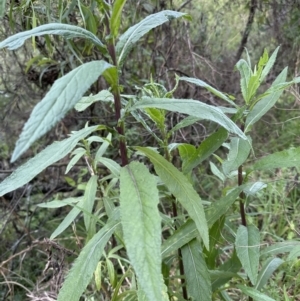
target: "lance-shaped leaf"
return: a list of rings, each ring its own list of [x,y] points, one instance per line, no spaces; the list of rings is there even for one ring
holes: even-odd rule
[[[206,213],[208,225],[209,225],[209,229],[222,215],[224,215],[231,206],[236,200],[245,187],[245,185],[234,188],[230,193],[218,200],[212,203],[212,204],[209,208]]]
[[[284,242],[279,242],[265,248],[261,251],[261,257],[266,256],[276,255],[285,253],[289,252],[295,248],[295,247],[299,247],[300,249],[300,242],[298,241],[282,241]]]
[[[229,173],[236,170],[245,162],[249,155],[251,148],[250,139],[246,141],[238,137],[232,137],[231,140],[230,144],[230,148],[227,160],[222,163],[223,171],[225,175],[229,175]]]
[[[112,14],[110,18],[110,27],[111,33],[115,39],[116,35],[117,36],[120,25],[121,20],[121,16],[123,8],[126,2],[126,0],[117,0],[113,2]]]
[[[277,47],[269,59],[264,68],[262,71],[260,78],[260,82],[262,82],[269,73],[274,64],[276,60],[277,54],[280,47],[281,46]]]
[[[118,178],[119,176],[121,167],[120,166],[118,163],[111,159],[103,157],[99,157],[97,160],[109,169],[114,177]]]
[[[246,227],[242,225],[239,226],[236,236],[236,240],[235,244],[238,257],[250,280],[253,285],[255,285],[257,280],[259,263],[260,235],[259,231],[254,225],[250,225]]]
[[[292,249],[287,259],[288,260],[295,260],[295,259],[297,260],[300,255],[300,246],[296,246],[296,247]]]
[[[93,61],[82,65],[73,70],[66,75],[56,81],[44,98],[36,105],[31,114],[29,119],[26,123],[14,150],[11,160],[12,163],[18,158],[39,138],[55,125],[58,121],[62,119],[67,112],[80,100],[82,96],[106,69],[113,67],[104,61]]]
[[[214,292],[234,277],[239,277],[236,272],[240,271],[241,267],[242,267],[239,258],[238,258],[235,250],[234,249],[233,253],[230,258],[221,265],[218,270],[214,270],[211,274],[212,289],[213,291]],[[218,277],[215,277],[214,272],[216,272],[216,276]]]
[[[240,84],[243,97],[246,103],[248,104],[249,94],[248,88],[250,79],[252,74],[251,68],[247,62],[244,60],[242,59],[238,61],[236,65],[237,70],[240,72],[241,79],[240,80]]]
[[[4,16],[5,12],[6,0],[0,0],[0,18],[2,18]]]
[[[176,18],[187,16],[185,13],[176,12],[176,11],[165,10],[151,15],[147,17],[141,21],[137,24],[131,27],[120,37],[118,42],[116,48],[118,59],[118,65],[121,67],[126,57],[137,41],[152,29],[164,23]]]
[[[142,147],[136,147],[137,150],[143,153],[150,159],[154,166],[156,172],[160,178],[168,188],[171,193],[176,197],[181,204],[187,211],[189,215],[194,221],[200,234],[206,248],[209,249],[209,241],[208,228],[204,211],[201,200],[199,196],[191,184],[185,176],[177,169],[170,163],[160,155],[154,151],[148,148]]]
[[[157,187],[157,183],[155,177],[149,173],[148,169],[141,163],[137,162],[133,162],[121,169],[120,178],[120,209],[122,226],[124,235],[124,239],[128,256],[137,276],[139,285],[149,300],[158,301],[162,300],[163,281],[161,275],[161,218],[159,214],[158,207],[159,197]]]
[[[51,235],[50,238],[51,240],[56,238],[59,235],[72,224],[73,221],[75,220],[82,210],[79,208],[82,208],[84,204],[83,203],[83,197],[78,203],[76,207],[75,205],[72,209],[65,217],[59,225],[54,231]]]
[[[275,300],[253,288],[244,286],[242,285],[237,285],[237,289],[238,287],[242,292],[248,296],[253,298],[253,300],[258,301],[275,301]]]
[[[186,279],[188,293],[194,300],[205,301],[213,300],[212,299],[211,282],[209,272],[204,259],[202,250],[200,245],[198,241],[195,239],[186,245],[181,249],[185,275]]]
[[[204,88],[211,92],[213,94],[229,103],[234,106],[236,106],[234,102],[225,94],[214,88],[208,84],[203,81],[199,79],[186,77],[180,77],[179,80],[180,80],[192,83],[196,85]]]
[[[287,72],[287,68],[285,68],[277,77],[270,88],[269,87],[270,93],[271,94],[268,94],[257,102],[247,116],[245,124],[245,131],[246,133],[255,122],[256,122],[272,108],[282,94],[284,89],[274,89],[273,93],[272,91],[272,87],[273,88],[277,85],[283,84],[286,80]]]
[[[76,38],[78,37],[88,39],[92,41],[95,45],[99,46],[102,50],[106,49],[103,43],[98,39],[96,35],[95,35],[89,31],[77,26],[59,23],[50,23],[48,24],[42,25],[34,28],[30,30],[21,32],[14,35],[6,39],[0,43],[0,48],[4,48],[6,47],[10,50],[14,50],[22,46],[26,40],[32,37],[50,34],[63,36],[68,39],[72,38]]]
[[[111,236],[115,230],[120,224],[118,216],[119,216],[119,211],[115,210],[114,214],[108,221],[106,225],[96,234],[93,237],[81,251],[78,257],[75,261],[71,269],[68,274],[66,279],[59,293],[58,297],[58,301],[78,301],[87,286],[91,280],[94,272],[101,257],[103,253],[104,248]]]
[[[199,233],[193,220],[189,219],[184,223],[184,224],[171,235],[168,239],[163,242],[162,249],[162,257],[165,258],[192,240],[199,235]]]
[[[184,174],[188,173],[206,159],[218,149],[224,143],[228,136],[227,132],[223,127],[216,132],[212,134],[208,137],[202,142],[201,143],[198,148],[194,150],[184,162],[182,169]],[[179,150],[180,151],[181,150],[181,146],[180,145]]]
[[[73,197],[75,198],[71,197],[73,198],[69,198],[61,200],[56,200],[48,202],[38,204],[37,206],[39,207],[46,208],[59,208],[75,203],[79,202],[82,198],[83,197]]]
[[[260,290],[265,286],[270,278],[274,272],[280,265],[284,263],[284,262],[282,259],[278,258],[269,258],[264,264],[258,276],[256,285],[254,287],[255,289]]]
[[[298,166],[300,165],[300,148],[298,147],[299,148],[295,148],[282,151],[272,154],[268,155],[257,161],[256,162],[252,167],[255,170],[266,170],[278,168],[284,168]]]
[[[151,107],[163,109],[171,111],[178,112],[192,116],[198,117],[202,119],[210,120],[217,123],[226,129],[226,130],[239,136],[243,139],[247,140],[247,137],[245,135],[234,122],[223,113],[222,110],[217,107],[208,105],[195,100],[189,99],[177,99],[157,98],[143,97],[141,101],[136,102],[130,109],[131,110],[148,108]]]
[[[24,164],[17,169],[8,177],[0,184],[0,194],[1,196],[18,188],[29,182],[31,180],[38,174],[46,168],[52,164],[58,161],[70,153],[80,140],[83,139],[94,131],[96,131],[99,126],[95,126],[91,127],[88,127],[76,132],[73,132],[70,137],[64,140],[59,142],[55,142],[47,147],[33,158],[29,160]]]
[[[101,91],[95,95],[91,95],[89,96],[83,97],[76,103],[75,108],[76,110],[80,112],[85,110],[86,108],[90,106],[94,103],[100,101],[104,102],[108,102],[112,103],[113,101],[113,94],[111,93],[107,90],[103,90]]]
[[[88,232],[91,226],[91,215],[94,205],[97,189],[97,184],[98,176],[94,175],[89,179],[89,180],[86,186],[84,194],[83,205],[84,213],[83,211],[84,218],[84,222],[86,230]]]

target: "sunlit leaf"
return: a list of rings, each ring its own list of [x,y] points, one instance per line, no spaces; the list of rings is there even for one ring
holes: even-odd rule
[[[264,68],[262,72],[260,77],[260,81],[262,82],[268,74],[273,66],[276,60],[277,54],[280,47],[277,47],[273,53],[272,54]]]
[[[13,162],[17,159],[39,138],[53,127],[58,121],[62,119],[67,112],[80,100],[82,96],[87,90],[98,78],[105,70],[112,67],[112,66],[104,61],[93,61],[82,65],[73,70],[66,75],[56,81],[44,98],[36,105],[31,114],[29,119],[25,125],[17,143],[10,162]]]
[[[137,162],[133,162],[121,169],[120,178],[120,207],[121,219],[125,243],[128,256],[137,276],[139,285],[149,300],[160,301],[162,297],[163,282],[161,276],[161,220],[158,209],[159,197],[157,187],[157,182],[154,176],[150,174],[148,170],[142,163]]]
[[[168,188],[172,194],[176,197],[181,204],[187,211],[189,215],[194,221],[200,234],[206,248],[209,249],[209,243],[208,228],[201,200],[199,196],[191,184],[185,176],[181,172],[165,159],[160,155],[154,151],[148,148],[142,147],[136,147],[137,150],[143,153],[150,159],[154,166],[156,172],[160,178]]]
[[[110,28],[112,36],[115,38],[118,34],[119,29],[120,25],[122,11],[124,6],[126,2],[126,0],[117,0],[115,1],[114,1],[112,9],[112,14],[110,18]]]
[[[59,142],[55,142],[47,147],[34,157],[18,168],[8,177],[0,184],[0,194],[1,196],[22,186],[27,183],[47,167],[65,157],[69,153],[73,150],[73,148],[77,145],[78,141],[84,138],[93,132],[97,130],[98,126],[91,126],[93,127],[88,127],[76,132],[73,132],[70,137],[64,140]]]

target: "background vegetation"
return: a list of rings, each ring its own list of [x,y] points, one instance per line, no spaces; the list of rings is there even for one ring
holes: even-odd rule
[[[271,53],[280,44],[280,50],[274,67],[261,87],[261,92],[267,89],[282,69],[288,65],[288,79],[299,76],[300,43],[299,36],[300,3],[290,0],[245,1],[241,0],[157,1],[129,1],[125,4],[121,26],[121,33],[152,13],[168,9],[189,13],[193,20],[175,20],[153,30],[141,40],[129,55],[120,80],[123,89],[122,94],[142,94],[142,86],[152,80],[172,90],[175,84],[175,75],[199,78],[219,90],[235,96],[237,104],[242,104],[239,75],[234,66],[240,58],[245,57],[245,46],[255,63],[267,48]],[[67,157],[52,165],[24,187],[1,197],[0,248],[0,298],[7,300],[42,299],[40,292],[48,291],[50,295],[42,297],[48,300],[55,296],[59,280],[43,272],[50,260],[54,260],[62,270],[67,269],[81,249],[85,235],[83,225],[71,227],[56,240],[57,245],[47,240],[68,212],[68,208],[63,207],[52,210],[37,207],[41,202],[81,195],[90,174],[84,160],[80,160],[67,176],[65,170],[70,158]],[[80,38],[66,41],[57,36],[42,36],[26,41],[25,46],[13,52],[4,50],[0,51],[0,112],[1,116],[0,139],[0,180],[4,179],[11,171],[54,141],[66,138],[71,131],[81,129],[88,120],[91,125],[100,123],[109,126],[114,125],[114,115],[112,107],[104,103],[96,103],[82,113],[73,110],[46,135],[36,142],[17,163],[10,163],[11,154],[23,126],[34,106],[50,88],[54,81],[83,63],[102,58],[102,54],[88,42]],[[247,215],[260,230],[263,242],[271,246],[276,242],[299,240],[299,170],[295,167],[254,174],[256,179],[265,178],[270,185],[251,201]],[[108,37],[103,15],[96,13],[97,1],[7,1],[7,9],[2,21],[0,36],[1,41],[13,34],[52,22],[61,22],[84,27],[94,33],[103,41]],[[277,151],[299,146],[299,86],[293,85],[281,97],[272,110],[259,121],[252,133],[256,159]],[[299,263],[297,258],[290,263],[282,265],[271,278],[266,289],[268,295],[276,300],[300,300],[299,280],[297,271]],[[214,202],[230,183],[224,183],[212,173],[209,163],[204,162],[193,172],[197,180],[195,188],[204,201]],[[122,263],[114,276],[110,266],[118,266],[118,259],[113,252],[107,254],[102,270],[102,290],[96,294],[94,285],[88,288],[83,298],[87,300],[110,300],[115,280],[123,274]],[[172,142],[198,145],[217,129],[212,122],[199,121],[194,124],[182,129],[172,136]],[[173,95],[177,98],[198,99],[210,105],[222,105],[219,99],[200,87],[180,83]],[[133,120],[129,121],[127,136],[131,145],[157,146],[152,136]],[[224,230],[218,244],[225,260],[233,242],[229,229]],[[242,300],[241,292],[230,282],[228,288],[231,300]],[[170,129],[183,119],[182,115],[170,112],[167,116]],[[99,79],[91,88],[90,94],[108,87],[104,80]],[[113,141],[114,147],[109,150],[109,157],[120,163],[117,142]],[[233,211],[229,219],[234,225],[239,218]],[[222,147],[216,154],[224,158],[226,152]],[[174,292],[182,288],[174,281]],[[166,215],[172,210],[166,206]],[[214,163],[218,163],[217,159],[211,158]],[[174,155],[174,165],[178,164]]]

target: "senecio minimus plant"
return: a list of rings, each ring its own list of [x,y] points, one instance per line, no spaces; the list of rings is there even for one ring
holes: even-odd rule
[[[13,35],[0,43],[0,48],[17,49],[29,38],[44,35],[59,35],[67,39],[80,38],[88,40],[108,59],[92,61],[81,65],[57,80],[42,100],[36,105],[22,131],[11,158],[12,162],[16,161],[33,143],[48,131],[71,109],[83,110],[96,101],[112,101],[114,108],[116,125],[114,129],[103,125],[86,126],[80,130],[72,132],[67,139],[53,143],[16,170],[0,184],[0,196],[10,192],[29,182],[44,169],[68,155],[72,156],[66,171],[70,170],[80,158],[85,157],[90,175],[83,196],[59,201],[59,206],[72,206],[71,211],[52,234],[50,240],[55,238],[82,215],[86,232],[86,242],[68,274],[58,295],[58,301],[78,301],[94,277],[96,288],[101,290],[101,276],[99,272],[109,249],[116,258],[128,262],[124,276],[117,280],[110,268],[110,277],[113,290],[110,300],[146,300],[150,301],[189,300],[205,301],[214,300],[231,300],[226,284],[233,279],[239,279],[235,288],[252,300],[273,300],[262,291],[271,275],[284,262],[281,258],[267,256],[260,249],[261,242],[259,230],[252,224],[248,224],[245,209],[247,199],[265,187],[264,182],[249,182],[250,172],[300,165],[300,147],[272,154],[258,160],[245,173],[243,166],[252,152],[251,131],[256,122],[271,109],[287,87],[299,82],[300,78],[287,82],[287,67],[282,71],[267,90],[259,95],[258,90],[274,64],[279,48],[269,57],[266,50],[257,65],[252,68],[248,52],[246,60],[242,59],[235,65],[241,76],[240,82],[243,101],[241,106],[236,104],[233,97],[219,91],[199,79],[186,77],[176,77],[176,83],[183,81],[206,89],[226,103],[227,107],[211,106],[198,100],[173,98],[173,90],[156,89],[158,84],[151,82],[144,87],[142,95],[122,96],[119,81],[128,54],[142,37],[156,27],[174,19],[188,18],[187,14],[167,10],[153,14],[119,34],[120,18],[126,0],[115,0],[111,6],[104,1],[99,1],[99,11],[105,15],[105,22],[109,31],[106,44],[90,31],[77,26],[58,23],[51,23]],[[226,161],[219,158],[220,168],[210,162],[212,173],[223,181],[236,178],[237,184],[204,209],[203,202],[190,181],[190,172],[227,142],[228,155]],[[207,119],[221,126],[198,146],[180,143],[175,145],[170,143],[172,133],[201,119]],[[235,230],[235,240],[230,257],[222,265],[218,259],[220,255],[216,245],[227,222],[225,213],[239,201],[241,223]],[[156,140],[159,148],[128,145],[126,141],[126,120],[130,116],[135,118]],[[101,75],[111,87],[94,95],[84,96],[90,87]],[[119,139],[120,164],[104,156],[113,139]],[[167,111],[178,112],[187,116],[172,129],[168,129],[166,115]],[[160,197],[172,205],[172,219],[159,209]],[[180,169],[171,164],[173,148],[178,148],[181,161]],[[139,155],[150,159],[156,173],[149,171],[148,165],[133,159]],[[106,167],[110,174],[101,178],[98,171],[99,164]],[[125,277],[132,280],[127,290],[121,289]],[[168,225],[169,233],[162,241],[162,225]],[[171,276],[174,270],[182,285],[176,285]],[[102,204],[104,215],[94,210],[96,203]],[[39,205],[54,208],[58,200]],[[100,144],[95,153],[90,150],[92,142]],[[126,258],[120,258],[119,250],[126,250]],[[150,129],[149,122],[156,126],[159,134]],[[104,130],[110,134],[103,137],[98,133]],[[136,156],[128,156],[128,149]],[[109,243],[112,238],[114,250]],[[238,274],[243,268],[244,274]],[[268,252],[273,256],[278,253]]]

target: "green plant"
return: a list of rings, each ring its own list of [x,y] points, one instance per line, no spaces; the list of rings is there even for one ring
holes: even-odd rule
[[[73,133],[65,140],[53,143],[20,167],[0,184],[0,196],[10,192],[25,184],[47,167],[69,154],[73,156],[66,170],[67,173],[80,159],[84,157],[90,176],[82,196],[40,204],[41,207],[56,208],[69,205],[73,207],[49,239],[54,239],[75,221],[79,224],[77,217],[82,215],[85,234],[85,242],[58,295],[58,300],[78,300],[91,282],[94,273],[94,290],[103,290],[109,300],[188,300],[232,300],[228,291],[234,287],[253,300],[273,300],[262,291],[275,270],[283,263],[282,259],[272,257],[282,252],[289,252],[300,244],[278,243],[279,250],[270,247],[260,252],[261,239],[259,230],[252,224],[248,223],[245,209],[253,196],[264,188],[265,184],[259,181],[251,182],[251,172],[294,166],[299,162],[300,148],[290,149],[266,156],[243,169],[253,148],[250,135],[252,127],[278,100],[285,88],[299,82],[299,78],[286,82],[287,68],[280,73],[270,88],[261,94],[257,92],[275,62],[278,47],[269,59],[266,50],[256,66],[252,70],[249,56],[235,65],[241,74],[241,89],[244,102],[240,107],[234,101],[234,97],[227,95],[198,79],[177,76],[175,89],[168,91],[161,85],[152,81],[141,88],[141,95],[122,95],[119,80],[128,54],[138,40],[152,29],[173,19],[188,16],[174,11],[163,11],[149,16],[119,36],[120,18],[125,1],[117,0],[111,5],[103,1],[98,1],[98,9],[103,14],[108,32],[105,45],[91,32],[76,26],[58,23],[47,24],[15,35],[0,43],[0,48],[17,49],[27,39],[35,36],[57,34],[69,39],[77,37],[87,39],[106,59],[83,64],[56,81],[43,100],[37,104],[23,130],[10,161],[15,161],[73,107],[81,111],[96,101],[113,102],[115,114],[115,126],[111,128],[103,125],[88,126]],[[211,161],[211,170],[221,181],[230,183],[217,201],[207,205],[206,211],[199,195],[193,186],[192,171],[224,145],[229,149],[226,161],[215,155],[221,165],[221,169]],[[203,119],[214,122],[222,127],[204,140],[198,148],[191,144],[171,143],[172,133]],[[172,98],[179,81],[191,83],[206,89],[232,107],[214,107],[196,100]],[[126,145],[126,121],[133,116],[152,136],[156,147]],[[99,76],[103,76],[111,88],[87,97],[82,97]],[[121,165],[105,156],[114,138],[118,140]],[[168,111],[189,115],[172,129],[168,129]],[[234,243],[225,259],[217,245],[227,230],[227,239]],[[238,199],[242,224],[238,226],[228,218],[227,212],[234,208]],[[171,164],[175,149],[179,150],[181,166],[177,167]],[[108,173],[101,177],[99,166],[106,167]],[[103,279],[109,282],[111,294],[103,284]],[[146,157],[154,167],[155,173],[150,171]],[[118,278],[117,267],[122,268],[122,276]],[[144,164],[135,159],[139,154],[143,159]],[[227,285],[232,279],[236,280],[233,287]],[[103,130],[107,132],[103,138],[98,132]],[[152,130],[153,126],[157,127],[157,133]],[[179,268],[174,264],[177,259]],[[241,267],[245,273],[240,274]],[[231,143],[226,144],[228,137]],[[232,184],[236,177],[236,184]]]

